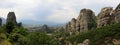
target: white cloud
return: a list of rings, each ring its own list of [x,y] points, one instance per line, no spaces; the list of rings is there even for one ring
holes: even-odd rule
[[[72,9],[66,9],[64,10],[54,10],[53,13],[46,18],[47,20],[52,22],[61,23],[68,21],[70,21],[72,17],[73,18],[76,18],[78,16],[78,12],[77,14],[76,10]]]
[[[108,6],[111,6],[115,8],[119,3],[120,1],[118,0],[0,0],[0,13],[1,11],[0,16],[7,18],[6,17],[8,12],[12,10],[13,11],[15,12],[18,20],[28,19],[31,20],[37,20],[41,19],[37,17],[41,17],[39,16],[43,15],[45,14],[42,14],[38,12],[36,13],[40,15],[35,15],[36,12],[33,11],[37,10],[41,12],[45,10],[47,14],[48,12],[46,11],[51,11],[52,12],[48,15],[45,15],[45,18],[46,16],[45,20],[48,21],[52,22],[63,23],[68,21],[75,17],[76,18],[79,14],[80,9],[85,8],[91,9],[96,13],[100,12],[101,8]]]
[[[18,19],[34,19],[35,17],[34,14],[32,14],[32,11],[38,6],[39,3],[37,1],[34,1],[34,0],[6,0],[4,2],[2,5],[9,6],[9,4],[12,4],[12,5],[10,5],[10,6],[12,6],[12,7],[1,8],[2,12],[1,14],[5,14],[0,16],[1,16],[6,18],[7,14],[11,10],[15,12]],[[5,3],[8,3],[8,4],[5,4]],[[13,6],[12,5],[13,5]],[[4,6],[3,7],[4,7]]]

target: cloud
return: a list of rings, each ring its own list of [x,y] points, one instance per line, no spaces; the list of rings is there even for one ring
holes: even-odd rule
[[[54,10],[51,15],[50,15],[45,18],[49,21],[58,23],[62,23],[68,21],[72,20],[70,19],[72,18],[76,18],[79,14],[75,11],[77,10],[71,9],[72,10],[68,9],[64,9],[66,10]]]
[[[100,12],[101,8],[108,6],[111,6],[115,8],[119,3],[120,1],[118,0],[99,0],[101,1],[95,0],[0,0],[0,16],[6,18],[8,12],[10,11],[14,11],[16,13],[17,19],[21,21],[24,20],[30,20],[39,21],[43,21],[41,20],[48,22],[48,21],[50,22],[63,23],[67,22],[71,20],[71,18],[77,18],[77,16],[78,16],[81,9],[85,8],[92,9],[96,14],[96,15]]]

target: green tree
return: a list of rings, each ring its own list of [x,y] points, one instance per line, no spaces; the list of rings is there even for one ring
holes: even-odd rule
[[[15,25],[11,22],[7,22],[6,24],[6,28],[5,28],[7,32],[7,33],[11,33],[12,31],[15,27]]]
[[[28,45],[57,45],[57,43],[54,39],[53,37],[52,39],[52,37],[45,34],[46,33],[38,32],[33,32],[35,33],[30,33],[27,38],[29,38],[29,40]]]

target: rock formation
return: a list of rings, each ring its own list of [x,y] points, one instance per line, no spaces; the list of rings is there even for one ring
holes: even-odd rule
[[[0,17],[0,27],[2,24],[2,19]]]
[[[105,7],[105,9],[104,7],[98,15],[97,18],[97,27],[99,28],[107,25],[113,23],[113,21],[111,21],[115,19],[113,18],[114,19],[110,19],[115,16],[112,14],[113,9],[111,8],[113,7]]]
[[[70,23],[71,23],[70,28],[71,26],[71,31],[74,32],[76,31],[76,20],[77,19],[73,18]]]
[[[73,18],[70,22],[67,23],[65,28],[66,30],[67,31],[71,34],[69,35],[73,35],[73,33],[78,34],[75,32],[85,32],[94,28],[100,28],[104,26],[110,25],[116,23],[120,23],[120,3],[115,9],[114,11],[112,7],[106,7],[102,8],[100,13],[96,16],[95,15],[93,11],[89,9],[83,9],[81,10],[79,15],[77,19]],[[120,40],[118,39],[113,39],[112,42],[114,44],[109,43],[109,40],[111,40],[111,37],[110,39],[106,38],[104,42],[106,43],[104,44],[110,45],[114,45],[112,44],[119,45],[120,44]],[[90,45],[90,40],[89,39],[85,39],[87,40],[83,41],[84,42],[77,45]],[[73,44],[71,43],[68,44],[71,45],[69,44],[73,45],[74,43]]]
[[[79,15],[77,19],[73,18],[69,23],[67,23],[65,28],[66,30],[67,31],[72,32],[70,31],[75,32],[84,32],[88,30],[90,30],[97,27],[98,28],[100,28],[104,26],[109,25],[116,23],[120,23],[120,3],[115,9],[114,11],[112,7],[106,7],[102,8],[100,14],[99,12],[98,16],[95,16],[94,12],[92,10],[88,9],[83,9],[81,10]]]
[[[41,29],[41,31],[43,31],[47,32],[49,29],[49,27],[45,24],[44,24]]]
[[[77,19],[73,18],[70,22],[66,24],[66,28],[65,26],[66,31],[73,32],[84,32],[88,30],[90,30],[97,27],[97,28],[101,28],[101,27],[115,23],[120,23],[120,3],[114,11],[112,7],[104,7],[104,8],[100,10],[102,11],[98,14],[97,18],[95,15],[93,11],[89,9],[82,9],[80,12],[80,14]],[[96,24],[96,22],[97,22],[97,23]]]
[[[114,12],[115,18],[115,22],[118,23],[120,22],[120,3],[115,10]]]
[[[91,40],[87,39],[83,41],[84,42],[76,45],[90,45],[90,41]]]
[[[68,30],[70,32],[83,32],[89,30],[90,30],[95,27],[95,22],[96,24],[95,19],[96,21],[95,15],[93,11],[89,9],[82,9],[80,12],[80,14],[77,19],[73,18],[66,26],[66,30]]]
[[[82,9],[80,12],[80,16],[79,14],[80,20],[79,19],[80,23],[80,32],[84,32],[85,31],[90,30],[95,27],[94,23],[95,25],[95,15],[93,11],[89,9]]]
[[[17,25],[16,17],[14,12],[9,12],[7,16],[7,18],[6,23],[11,22],[15,25]]]

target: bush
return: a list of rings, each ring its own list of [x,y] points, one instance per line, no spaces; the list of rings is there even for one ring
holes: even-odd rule
[[[104,43],[104,42],[108,36],[109,38],[109,39],[108,38],[109,42],[113,42],[111,41],[110,40],[111,40],[115,38],[120,38],[119,34],[120,36],[120,24],[119,23],[117,24],[110,25],[100,28],[99,28],[92,30],[89,31],[84,33],[80,33],[79,35],[74,35],[68,38],[67,40],[71,42],[74,42],[81,43],[86,39],[90,39],[91,43],[91,45],[99,45],[103,43]]]
[[[54,39],[53,37],[52,39],[52,37],[45,34],[46,33],[38,32],[33,32],[35,33],[30,33],[27,37],[29,40],[28,45],[57,45],[57,43]]]

